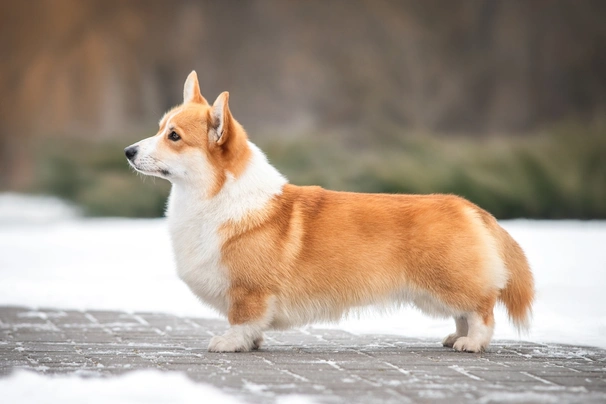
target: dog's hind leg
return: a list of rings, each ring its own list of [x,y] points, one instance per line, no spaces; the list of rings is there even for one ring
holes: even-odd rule
[[[463,316],[458,316],[454,318],[456,325],[456,329],[455,333],[449,334],[442,342],[443,346],[448,347],[453,347],[454,343],[456,342],[458,338],[462,337],[467,336],[468,332],[468,324],[467,319]]]
[[[459,337],[453,344],[453,348],[458,351],[475,352],[479,352],[485,350],[489,344],[492,338],[494,329],[494,315],[493,313],[496,297],[485,299],[475,312],[470,313],[466,316],[468,327],[468,331],[466,336]]]

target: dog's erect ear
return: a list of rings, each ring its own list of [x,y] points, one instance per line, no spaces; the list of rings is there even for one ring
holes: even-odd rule
[[[202,96],[200,91],[199,84],[196,72],[192,71],[188,76],[185,82],[184,87],[183,94],[184,98],[183,103],[193,102],[208,105],[207,100]]]
[[[231,114],[228,103],[229,97],[229,92],[222,92],[217,98],[213,104],[211,111],[211,122],[210,139],[215,141],[219,146],[225,143],[229,136],[228,130],[230,129]]]

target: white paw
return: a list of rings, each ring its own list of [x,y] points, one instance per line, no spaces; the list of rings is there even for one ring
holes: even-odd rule
[[[483,351],[485,347],[482,346],[482,344],[467,337],[459,337],[454,344],[453,348],[458,351],[473,352],[479,352]]]
[[[208,347],[208,351],[213,352],[244,352],[249,351],[253,346],[253,341],[249,341],[239,335],[227,334],[222,336],[215,336],[211,339]]]
[[[442,343],[444,347],[450,347],[452,348],[455,343],[455,342],[462,336],[456,333],[452,333],[443,339]]]

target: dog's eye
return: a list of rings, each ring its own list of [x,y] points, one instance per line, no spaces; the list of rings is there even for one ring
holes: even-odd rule
[[[180,140],[180,136],[174,131],[173,131],[168,135],[168,139],[170,139],[172,141],[176,141]]]

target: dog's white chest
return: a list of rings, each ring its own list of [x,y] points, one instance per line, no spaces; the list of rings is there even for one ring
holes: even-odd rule
[[[229,174],[220,192],[211,198],[206,198],[204,192],[199,187],[186,184],[173,184],[167,210],[168,222],[179,276],[200,299],[214,307],[222,313],[226,315],[229,307],[228,294],[230,283],[228,270],[222,263],[222,240],[220,230],[225,223],[242,221],[250,212],[264,209],[273,197],[281,193],[286,179],[268,163],[265,157],[257,147],[249,143],[252,156],[247,168],[237,179]]]
[[[173,187],[170,198],[167,212],[169,228],[179,277],[185,282],[196,296],[225,315],[228,307],[227,292],[229,285],[227,269],[221,264],[221,240],[218,232],[221,225],[215,217],[204,210],[205,206],[193,206],[187,195],[182,195]]]

